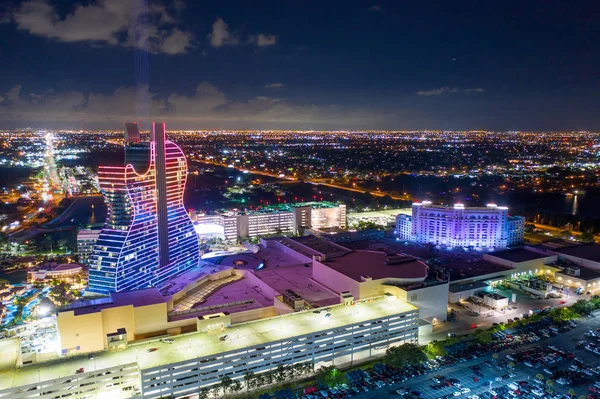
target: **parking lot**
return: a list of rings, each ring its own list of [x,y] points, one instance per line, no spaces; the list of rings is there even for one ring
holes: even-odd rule
[[[517,294],[517,299],[516,303],[511,303],[509,309],[503,310],[493,310],[486,308],[481,309],[476,305],[471,305],[474,310],[482,313],[476,316],[469,314],[468,310],[456,304],[450,304],[449,308],[454,310],[456,318],[454,323],[448,321],[434,325],[432,333],[426,334],[420,337],[419,340],[423,345],[433,340],[441,340],[447,338],[447,333],[454,333],[458,335],[468,332],[473,324],[482,329],[486,329],[492,327],[493,323],[505,322],[509,319],[517,317],[521,318],[524,313],[529,313],[529,310],[537,310],[549,306],[556,308],[566,307],[570,306],[578,300],[583,299],[589,299],[589,295],[573,295],[559,299],[534,299],[522,291],[518,290],[499,290],[498,288],[497,292],[510,298],[513,292]]]
[[[538,368],[530,367],[515,361],[514,376],[496,382],[496,378],[511,375],[512,371],[506,367],[510,361],[505,356],[529,348],[554,346],[574,353],[576,359],[590,367],[600,366],[600,356],[581,348],[577,348],[577,343],[583,339],[590,340],[584,336],[586,331],[595,330],[600,327],[600,317],[578,320],[578,327],[568,331],[532,344],[524,345],[519,348],[499,352],[497,361],[506,364],[502,367],[497,367],[491,353],[485,355],[477,359],[457,364],[410,379],[404,382],[396,383],[382,388],[360,393],[356,397],[363,398],[400,397],[395,391],[404,387],[408,392],[415,391],[419,392],[421,396],[406,394],[404,398],[419,397],[426,399],[438,399],[446,396],[466,399],[474,394],[481,398],[491,398],[488,392],[492,391],[497,394],[497,398],[512,398],[506,387],[510,382],[525,381],[532,386],[537,374],[542,374],[546,378],[554,378],[544,372],[542,365]],[[588,394],[588,389],[599,377],[585,375],[580,382],[576,382],[571,385],[562,385],[555,382],[552,387],[555,393],[551,395],[546,393],[541,396],[525,393],[514,396],[524,398],[552,398],[556,397],[569,398],[568,393],[571,388],[576,391],[575,397]],[[462,388],[468,388],[469,392],[454,396],[454,392],[461,391],[458,387],[449,387],[437,390],[429,387],[435,383],[431,379],[438,375],[457,379]],[[575,362],[571,360],[564,360],[552,366],[554,371],[567,369]],[[470,366],[479,366],[483,377],[476,376]],[[484,363],[489,362],[491,367]],[[472,378],[477,377],[476,381]]]

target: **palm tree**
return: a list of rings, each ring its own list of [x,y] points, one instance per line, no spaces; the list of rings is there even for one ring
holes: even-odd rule
[[[221,385],[216,385],[210,388],[210,392],[215,398],[220,396],[220,393],[222,389]]]
[[[550,388],[552,388],[554,383],[553,380],[549,379],[547,380],[546,381],[546,385]]]
[[[279,364],[274,372],[274,378],[277,383],[278,384],[282,383],[286,378],[286,370],[284,365],[283,364]]]
[[[243,389],[243,387],[240,381],[236,380],[233,380],[229,387],[229,391],[235,394],[236,393],[237,393]]]
[[[493,353],[492,358],[493,356],[494,361],[497,361],[499,356],[498,355],[497,353]]]
[[[515,367],[515,363],[511,361],[510,363],[509,361],[508,367],[512,369],[516,368]]]
[[[202,387],[198,392],[198,399],[208,399],[210,393],[210,389],[205,387]]]
[[[539,372],[536,376],[537,379],[541,381],[545,380],[544,379],[544,376],[540,373]]]
[[[233,383],[233,380],[228,376],[223,376],[221,379],[220,386],[222,389],[225,396],[229,388]]]
[[[272,371],[268,371],[264,373],[263,372],[264,384],[265,385],[269,385],[273,383],[274,376]]]
[[[298,363],[292,366],[293,372],[293,376],[291,377],[298,377],[303,375],[304,373],[304,368],[305,368],[304,364],[300,363]]]
[[[568,394],[571,398],[575,396],[576,395],[576,391],[573,389],[569,389]]]
[[[264,378],[264,373],[260,373],[262,374],[256,374],[252,380],[252,388],[258,387],[261,386],[266,385],[265,376]]]
[[[251,371],[247,371],[244,375],[244,380],[246,384],[247,390],[247,394],[249,390],[249,389],[253,387],[256,377],[255,373]]]

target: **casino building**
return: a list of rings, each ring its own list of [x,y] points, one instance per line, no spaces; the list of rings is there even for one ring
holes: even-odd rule
[[[396,221],[396,233],[400,239],[423,243],[430,243],[438,245],[484,248],[503,248],[523,244],[524,218],[517,216],[509,216],[507,207],[489,204],[485,207],[466,207],[462,204],[456,204],[452,207],[438,205],[434,205],[429,201],[412,204],[412,216],[398,214]]]
[[[125,166],[100,166],[98,174],[99,183],[107,206],[107,219],[90,257],[89,286],[88,292],[105,295],[114,292],[157,286],[172,276],[198,266],[199,248],[193,225],[183,206],[183,197],[187,176],[187,163],[182,150],[174,143],[166,139],[165,123],[153,123],[151,142],[142,142],[138,126],[134,123],[127,123],[125,134]]]

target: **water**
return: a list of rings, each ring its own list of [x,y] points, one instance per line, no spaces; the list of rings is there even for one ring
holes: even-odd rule
[[[65,213],[44,226],[51,228],[73,226],[86,226],[92,224],[101,224],[105,221],[107,209],[102,196],[96,196],[94,197],[85,197],[73,199],[75,202],[72,206],[68,207]]]
[[[27,272],[24,270],[19,270],[17,271],[9,273],[1,272],[0,273],[0,279],[8,280],[10,284],[20,284],[25,282],[27,278]]]
[[[568,196],[560,194],[509,194],[505,196],[505,202],[509,207],[512,213],[542,213],[572,215],[584,218],[600,218],[600,207],[597,206],[600,202],[600,193],[596,190],[588,190],[584,195]]]

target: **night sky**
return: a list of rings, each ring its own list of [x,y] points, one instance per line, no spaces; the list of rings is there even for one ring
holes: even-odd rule
[[[88,128],[120,128],[122,121],[136,118],[136,98],[147,97],[151,118],[165,120],[170,128],[203,129],[483,129],[506,130],[600,130],[600,2],[588,1],[298,1],[208,1],[148,2],[144,16],[137,13],[142,0],[20,1],[3,1],[0,28],[0,128],[28,127],[79,128],[83,117]],[[142,45],[133,35],[132,20],[143,21],[150,38],[145,46],[150,54],[147,73],[149,86],[136,86],[134,55]],[[149,93],[136,97],[136,90]]]

